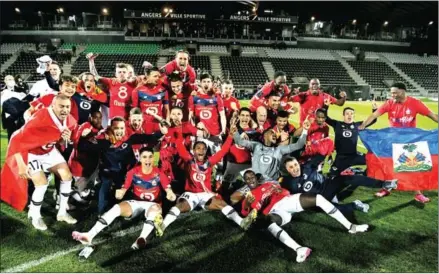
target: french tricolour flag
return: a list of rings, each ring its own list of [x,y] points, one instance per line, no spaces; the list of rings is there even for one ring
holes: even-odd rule
[[[424,130],[416,128],[387,128],[378,130],[364,130],[360,132],[360,137],[368,151],[366,156],[367,170],[367,176],[382,180],[399,179],[397,190],[404,190],[408,191],[415,190],[434,190],[438,189],[438,130]]]

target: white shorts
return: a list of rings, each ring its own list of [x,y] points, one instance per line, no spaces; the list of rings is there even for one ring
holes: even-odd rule
[[[301,194],[299,193],[300,194],[296,194],[285,197],[275,204],[270,211],[269,214],[275,214],[281,217],[282,221],[281,227],[282,226],[290,222],[292,217],[292,214],[300,212],[304,211],[303,210],[302,206],[301,208],[300,200],[299,198]]]
[[[29,173],[31,176],[39,172],[43,172],[47,173],[49,169],[57,165],[62,163],[66,163],[65,159],[55,147],[51,151],[45,154],[41,155],[37,155],[30,153],[28,153],[28,165]]]
[[[232,183],[236,181],[238,176],[240,175],[240,172],[249,168],[251,168],[251,164],[240,164],[227,162],[227,166],[224,175],[223,180]]]
[[[109,118],[109,107],[105,106],[106,105],[101,105],[100,110],[102,114],[102,125],[104,129],[108,126],[110,125],[111,120]]]
[[[132,210],[132,215],[128,218],[124,218],[127,219],[131,219],[135,218],[140,215],[145,213],[146,212],[153,206],[158,204],[154,202],[145,201],[131,200],[127,200],[129,201],[124,201],[127,202],[129,204]]]
[[[198,206],[206,210],[205,205],[215,194],[213,193],[203,192],[199,193],[185,192],[178,198],[181,199],[185,199],[189,204],[191,208],[191,211],[198,207]]]

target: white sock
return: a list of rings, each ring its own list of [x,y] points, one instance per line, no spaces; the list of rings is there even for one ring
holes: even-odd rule
[[[324,198],[324,197],[319,194],[316,197],[316,206],[319,207],[330,216],[335,219],[340,223],[347,229],[350,229],[352,224],[351,222],[347,220],[345,216],[331,203]]]
[[[279,226],[275,223],[272,223],[268,228],[268,230],[274,237],[278,239],[284,244],[290,248],[296,251],[298,248],[303,247],[300,245],[295,241]]]
[[[63,215],[67,214],[67,205],[70,194],[72,190],[71,187],[72,180],[68,181],[61,181],[60,188],[60,201],[58,215]]]
[[[233,220],[236,224],[240,225],[243,219],[239,216],[235,209],[228,205],[222,209],[221,212],[229,219]]]
[[[163,222],[163,227],[166,228],[173,222],[175,221],[180,214],[180,210],[176,207],[174,207],[176,206],[172,207],[166,216]]]
[[[100,232],[106,227],[112,223],[116,218],[120,216],[121,212],[120,206],[117,204],[104,214],[99,219],[89,232],[88,232],[90,236],[90,241]]]
[[[41,217],[40,209],[43,202],[45,193],[48,187],[48,184],[41,186],[35,186],[35,189],[32,195],[29,211],[29,215],[33,218],[37,218]]]
[[[140,236],[141,237],[146,239],[151,232],[153,231],[154,227],[154,217],[148,216],[144,223]]]

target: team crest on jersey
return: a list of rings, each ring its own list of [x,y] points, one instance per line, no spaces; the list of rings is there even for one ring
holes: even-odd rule
[[[428,145],[428,142],[424,141],[419,142],[406,144],[392,144],[393,156],[394,171],[399,173],[400,172],[422,172],[431,171],[433,165]]]
[[[199,172],[195,173],[194,173],[192,177],[193,180],[197,182],[204,182],[206,179],[206,175],[202,173],[197,173]]]
[[[410,109],[407,109],[406,112],[407,115],[410,115],[411,113]]]
[[[351,125],[350,128],[353,129],[354,129],[354,125]]]
[[[121,146],[122,149],[124,149],[128,147],[128,144],[127,143],[123,143]]]
[[[151,183],[151,185],[155,187],[156,185],[157,187],[157,183],[156,180],[153,180]]]

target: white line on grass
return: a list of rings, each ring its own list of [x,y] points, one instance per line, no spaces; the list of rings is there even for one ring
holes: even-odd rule
[[[27,262],[22,264],[2,271],[2,273],[11,273],[24,272],[30,268],[35,267],[52,260],[66,255],[70,253],[78,251],[84,248],[84,245],[81,244],[64,251],[60,251],[44,257],[40,259]],[[143,226],[143,224],[134,226],[111,234],[111,237],[92,242],[95,245],[101,244],[113,239],[121,237],[137,232],[141,230]],[[195,211],[185,214],[186,213],[181,214],[178,219],[185,219],[185,218],[198,213],[202,213],[204,211]]]
[[[42,264],[52,260],[63,256],[73,252],[78,251],[84,248],[84,245],[81,244],[69,249],[64,251],[60,251],[44,257],[40,259],[27,262],[17,266],[7,269],[1,272],[10,273],[23,272],[31,268]],[[109,238],[102,239],[98,241],[94,242],[94,244],[101,244],[106,242],[112,239],[118,238],[141,230],[141,225],[133,227],[120,231],[113,233],[111,237]]]

